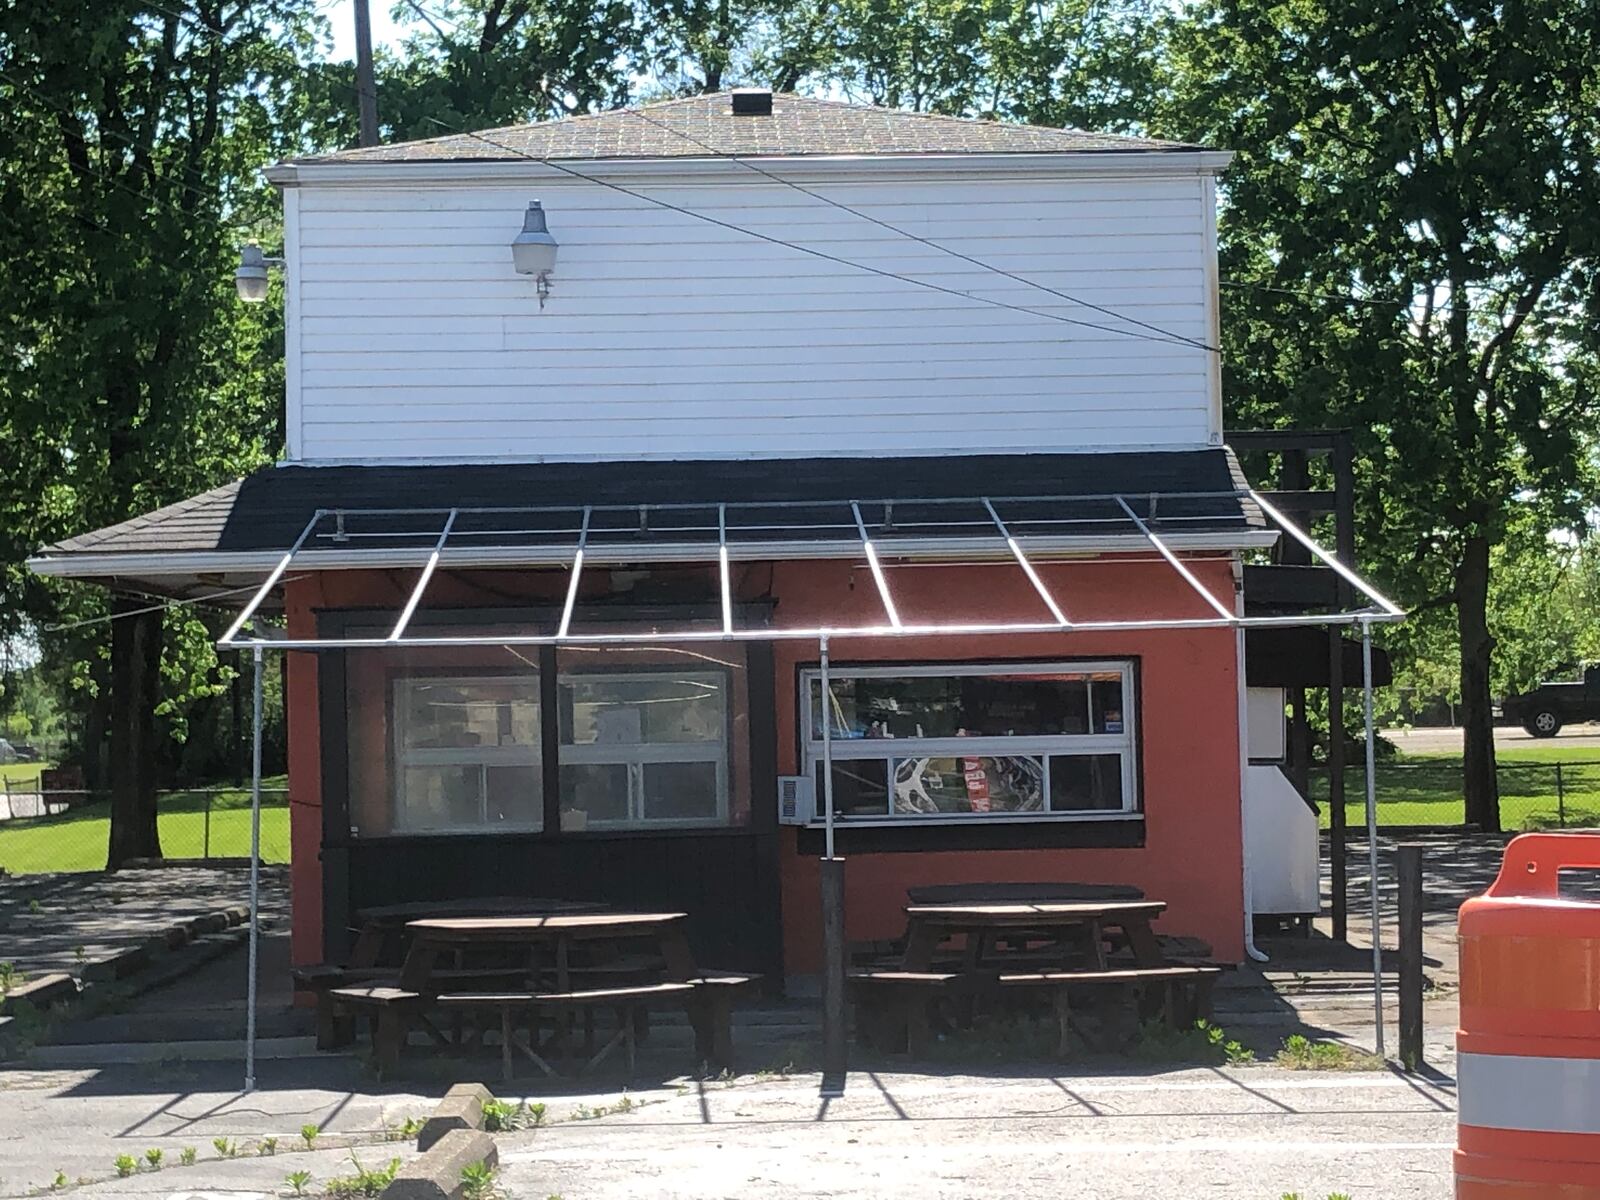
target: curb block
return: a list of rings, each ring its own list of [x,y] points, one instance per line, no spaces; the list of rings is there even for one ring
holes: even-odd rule
[[[495,1099],[492,1094],[483,1084],[461,1083],[451,1087],[418,1133],[417,1149],[426,1153],[449,1133],[456,1130],[481,1130],[484,1125],[483,1105]]]
[[[148,943],[144,943],[89,962],[83,967],[82,978],[90,982],[110,982],[134,973],[146,966],[151,957]]]
[[[75,998],[78,990],[75,980],[69,975],[62,973],[50,973],[12,985],[4,1000],[0,1000],[0,1013],[8,1012],[13,1004],[23,1001],[40,1008]]]
[[[457,1129],[446,1132],[432,1148],[402,1168],[381,1195],[381,1200],[460,1200],[463,1195],[462,1172],[464,1168],[481,1163],[493,1168],[498,1165],[498,1152],[493,1138],[483,1132]]]

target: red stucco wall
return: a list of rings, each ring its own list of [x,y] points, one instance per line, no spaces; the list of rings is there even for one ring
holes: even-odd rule
[[[1133,883],[1170,905],[1157,928],[1207,939],[1221,959],[1243,958],[1243,917],[1235,635],[1225,628],[913,639],[833,639],[833,661],[958,660],[1076,657],[1139,658],[1141,675],[1141,739],[1146,846],[1134,849],[1058,849],[854,855],[847,862],[847,928],[850,939],[888,938],[902,931],[906,887],[939,882],[1068,880]],[[289,669],[289,762],[292,834],[293,955],[298,963],[322,958],[321,773],[315,655],[291,654]],[[1097,559],[1046,565],[1040,571],[1072,621],[1209,616],[1204,604],[1164,562]],[[1019,621],[1048,619],[1036,595],[1015,566],[914,566],[890,570],[891,583],[904,621]],[[743,579],[776,597],[775,624],[792,627],[880,622],[884,614],[869,572],[847,563],[792,562],[746,573]],[[795,830],[784,829],[780,857],[786,968],[800,974],[816,971],[821,956],[816,859],[797,854]],[[381,573],[342,573],[300,580],[287,586],[291,636],[314,636],[314,609],[401,605],[409,581]],[[816,643],[779,641],[775,648],[778,766],[782,774],[798,770],[797,669],[816,662]],[[524,586],[486,593],[441,576],[429,591],[432,605],[506,605],[508,589],[546,598],[560,593],[559,573],[523,576]],[[1231,567],[1219,556],[1192,566],[1220,598],[1232,597]]]
[[[836,661],[1082,656],[1141,659],[1141,735],[1146,846],[1135,849],[1060,849],[852,855],[845,867],[847,936],[852,940],[894,937],[903,932],[906,887],[932,883],[1060,880],[1131,883],[1169,904],[1157,930],[1205,938],[1221,959],[1243,958],[1243,909],[1235,634],[1227,629],[1103,632],[952,639],[834,640],[830,656]],[[1048,588],[1074,621],[1205,616],[1205,605],[1164,563],[1104,560],[1043,567]],[[1035,620],[1044,613],[1038,598],[1016,568],[916,567],[888,573],[903,620]],[[780,598],[777,624],[801,627],[832,621],[855,623],[882,619],[883,610],[870,574],[845,564],[791,563],[777,568],[772,589]],[[821,961],[817,859],[797,854],[795,830],[784,829],[782,855],[786,969],[791,973],[814,973]],[[777,643],[778,757],[780,773],[799,770],[797,668],[817,662],[816,645]],[[1231,570],[1224,562],[1201,562],[1194,569],[1220,598],[1232,595]]]

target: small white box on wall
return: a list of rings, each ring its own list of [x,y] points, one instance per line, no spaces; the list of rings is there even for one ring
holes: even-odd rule
[[[1284,688],[1268,687],[1248,687],[1247,692],[1247,726],[1246,735],[1249,761],[1282,763],[1286,755],[1286,694]]]

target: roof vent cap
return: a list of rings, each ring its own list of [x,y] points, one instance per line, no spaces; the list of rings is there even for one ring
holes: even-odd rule
[[[760,88],[738,88],[731,91],[731,111],[734,116],[770,116],[772,112],[772,93],[770,89]]]

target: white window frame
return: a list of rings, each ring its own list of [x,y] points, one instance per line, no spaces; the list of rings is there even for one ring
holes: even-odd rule
[[[416,836],[509,833],[537,833],[543,830],[542,730],[545,718],[537,671],[508,674],[458,675],[406,674],[396,676],[392,682],[394,834]],[[508,682],[531,684],[540,712],[540,738],[531,746],[407,747],[408,694],[415,686],[503,686]],[[422,767],[477,767],[478,775],[480,821],[475,824],[459,824],[418,826],[407,823],[406,769]],[[516,824],[489,823],[487,810],[488,800],[487,769],[497,766],[532,766],[539,789],[536,821]]]
[[[558,765],[611,765],[627,767],[627,817],[621,820],[588,820],[586,829],[600,831],[727,827],[730,820],[730,751],[729,734],[730,704],[734,682],[731,673],[719,671],[685,671],[675,668],[661,671],[577,671],[558,674],[557,689],[578,682],[658,682],[674,678],[694,682],[716,682],[721,703],[720,737],[716,741],[612,743],[570,743],[561,741],[562,731],[557,729]],[[645,816],[644,769],[651,764],[712,762],[716,770],[716,812],[713,816],[665,818]]]
[[[1139,793],[1139,724],[1133,660],[927,663],[861,666],[840,665],[830,668],[831,683],[858,678],[888,678],[1029,675],[1045,673],[1099,674],[1120,673],[1123,699],[1123,733],[924,738],[831,738],[832,761],[884,761],[892,807],[896,762],[903,759],[1028,756],[1042,759],[1042,803],[1050,804],[1050,758],[1115,754],[1121,755],[1122,808],[1115,810],[1054,811],[991,813],[894,814],[862,816],[836,814],[835,821],[855,827],[1020,822],[1143,820],[1142,799]],[[810,705],[812,691],[820,679],[820,670],[810,668],[800,671],[798,712],[802,714],[803,771],[807,778],[816,779],[823,746]],[[823,825],[824,798],[818,791],[813,827]]]

